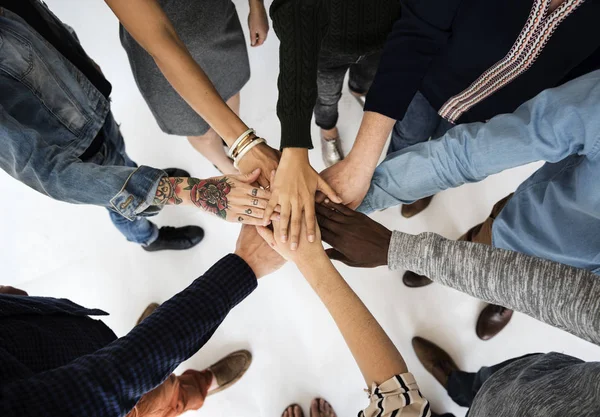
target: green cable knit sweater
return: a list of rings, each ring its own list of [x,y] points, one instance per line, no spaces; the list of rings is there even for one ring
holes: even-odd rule
[[[399,18],[400,8],[400,0],[274,0],[270,10],[274,29],[280,41],[280,72],[278,80],[279,97],[277,107],[277,113],[281,123],[281,147],[312,148],[311,131],[312,112],[317,98],[317,65],[321,50],[333,53],[366,54],[376,52],[382,48],[394,22]]]

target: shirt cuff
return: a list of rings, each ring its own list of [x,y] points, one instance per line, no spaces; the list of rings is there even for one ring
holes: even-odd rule
[[[280,149],[289,148],[302,148],[313,149],[311,134],[311,128],[312,114],[304,115],[290,117],[286,116],[279,116],[281,124],[281,140]]]
[[[247,263],[240,257],[234,254],[229,254],[212,266],[204,275],[204,279],[210,279],[209,276],[222,282],[222,288],[225,292],[227,296],[230,308],[234,307],[242,301],[257,288],[258,284],[256,275]]]
[[[411,373],[404,373],[391,378],[379,385],[373,384],[369,393],[370,405],[362,412],[362,416],[368,417],[396,415],[395,412],[400,411],[399,415],[406,417],[420,417],[428,415],[430,407],[428,402],[421,394],[414,377]]]
[[[114,196],[110,201],[111,205],[116,211],[129,220],[134,221],[135,217],[153,205],[153,201],[157,190],[159,181],[167,175],[165,171],[145,166],[140,166],[128,178],[119,193]]]
[[[371,200],[371,188],[370,188],[364,199],[356,210],[357,211],[364,214],[369,214],[375,211],[376,210],[372,207]]]
[[[412,271],[416,273],[421,273],[421,266],[422,260],[427,258],[427,253],[424,252],[427,245],[424,245],[424,241],[429,238],[430,233],[425,233],[417,235],[408,234],[393,230],[388,252],[388,266],[390,270],[395,270],[404,269]]]

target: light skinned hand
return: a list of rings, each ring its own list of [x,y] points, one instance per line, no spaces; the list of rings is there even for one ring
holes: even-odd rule
[[[315,194],[319,190],[334,202],[341,202],[341,200],[331,187],[327,184],[311,166],[308,159],[308,150],[303,148],[285,148],[282,157],[271,186],[272,195],[265,211],[265,218],[269,219],[278,206],[280,207],[280,223],[276,230],[282,243],[290,242],[290,249],[295,250],[299,247],[302,223],[305,222],[305,234],[302,239],[311,242],[315,242],[316,238]]]
[[[372,173],[365,170],[361,164],[355,162],[350,156],[345,159],[322,171],[320,174],[323,180],[327,182],[337,193],[341,199],[340,203],[345,205],[352,209],[356,209],[363,201],[369,189],[372,177]],[[321,193],[317,194],[317,202],[322,203],[327,196]]]
[[[271,175],[272,171],[277,169],[281,155],[282,154],[278,151],[265,144],[260,144],[251,149],[240,161],[238,165],[241,173],[245,174],[253,172],[257,168],[261,168],[261,173],[257,180],[259,186],[265,189],[269,189],[271,186]]]
[[[250,12],[248,18],[248,24],[250,36],[250,46],[255,47],[262,45],[266,41],[269,30],[269,23],[267,13],[262,0],[250,0]]]
[[[257,278],[273,273],[285,264],[285,259],[278,254],[259,234],[256,227],[247,225],[243,225],[236,246],[235,254],[242,258],[250,267],[254,272]]]
[[[256,169],[252,173],[239,175],[215,177],[203,180],[192,178],[187,179],[187,186],[183,191],[189,191],[189,198],[191,203],[205,211],[230,222],[236,222],[245,224],[260,225],[267,223],[272,219],[278,218],[278,213],[271,213],[265,222],[264,218],[265,208],[271,195],[269,191],[262,189],[254,184],[260,175],[261,169]]]
[[[304,265],[313,261],[321,257],[327,257],[324,250],[321,240],[321,233],[317,225],[315,231],[316,242],[308,244],[306,233],[306,222],[302,219],[301,226],[301,241],[297,250],[292,250],[288,244],[282,241],[279,234],[272,231],[277,229],[280,225],[278,221],[273,221],[273,230],[267,227],[259,226],[256,228],[258,232],[268,245],[280,254],[282,257],[299,265]]]

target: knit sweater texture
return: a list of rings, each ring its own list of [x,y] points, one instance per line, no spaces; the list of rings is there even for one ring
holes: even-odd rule
[[[317,70],[319,57],[322,51],[327,53],[368,54],[382,49],[393,24],[399,17],[399,0],[275,0],[272,5],[270,11],[274,29],[280,41],[280,72],[278,82],[279,94],[277,113],[281,123],[281,147],[313,148],[310,134],[312,113],[317,97]]]

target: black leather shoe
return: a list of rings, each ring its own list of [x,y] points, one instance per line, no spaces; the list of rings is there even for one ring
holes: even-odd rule
[[[143,249],[150,252],[162,250],[183,250],[191,248],[201,242],[204,236],[204,232],[202,228],[197,226],[187,226],[178,228],[165,226],[159,229],[159,234],[157,239],[151,244],[146,246],[142,246]]]
[[[427,277],[422,275],[419,275],[411,271],[406,271],[403,277],[403,282],[407,287],[412,288],[418,288],[426,286],[434,282]]]
[[[167,168],[163,170],[167,173],[168,177],[190,177],[190,173],[182,169],[176,168]]]

